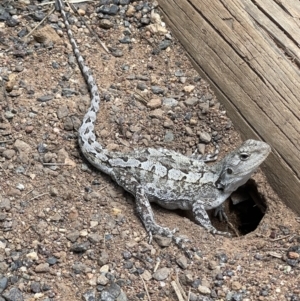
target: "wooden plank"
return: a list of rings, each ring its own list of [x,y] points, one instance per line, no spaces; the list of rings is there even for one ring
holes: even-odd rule
[[[230,116],[245,138],[254,137],[268,142],[272,147],[273,153],[265,163],[266,173],[271,183],[288,205],[300,213],[300,104],[298,98],[300,94],[300,74],[298,66],[295,62],[300,60],[300,53],[299,48],[293,37],[288,36],[285,31],[292,25],[298,30],[298,24],[278,5],[274,1],[268,0],[270,8],[265,5],[264,0],[258,1],[242,0],[212,0],[208,2],[204,0],[172,0],[166,1],[160,0],[160,5],[167,21],[187,51],[193,63],[202,76],[208,80],[227,109]],[[288,25],[279,25],[270,18],[273,11],[276,18],[282,18],[281,22],[288,22]],[[291,60],[291,54],[297,59]],[[276,34],[277,41],[273,42]]]
[[[247,11],[257,25],[257,27],[261,27],[261,31],[263,35],[265,32],[265,38],[271,37],[276,45],[274,46],[276,49],[276,46],[292,59],[299,67],[300,63],[300,50],[298,46],[294,41],[287,37],[286,33],[284,32],[275,24],[268,18],[266,18],[265,14],[256,6],[251,5],[247,7]],[[300,7],[299,12],[300,14]],[[300,35],[299,38],[300,41]]]

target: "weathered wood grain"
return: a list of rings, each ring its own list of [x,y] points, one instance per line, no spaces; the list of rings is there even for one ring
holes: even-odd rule
[[[267,142],[272,146],[273,152],[264,165],[265,172],[271,184],[287,205],[300,213],[300,69],[300,24],[299,20],[300,12],[300,2],[291,0],[282,1],[278,0],[209,0],[162,0],[158,1],[167,21],[187,51],[193,64],[202,76],[209,81],[219,99],[225,106],[236,127],[240,130],[244,138],[251,138],[261,139]]]

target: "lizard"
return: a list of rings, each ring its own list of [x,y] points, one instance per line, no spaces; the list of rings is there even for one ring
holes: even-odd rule
[[[99,90],[90,70],[86,65],[74,38],[62,0],[57,0],[66,27],[70,42],[82,73],[89,89],[91,97],[91,103],[83,119],[82,124],[78,130],[78,142],[82,153],[87,160],[97,169],[108,175],[120,186],[135,197],[136,211],[148,234],[151,242],[153,234],[174,238],[175,242],[180,239],[173,234],[177,231],[160,225],[155,221],[150,202],[154,202],[165,208],[171,210],[176,209],[191,210],[196,223],[202,226],[212,234],[223,235],[231,235],[227,232],[219,231],[212,225],[206,210],[215,209],[222,212],[222,204],[237,188],[246,183],[253,173],[267,157],[271,151],[271,147],[266,142],[250,139],[245,141],[241,145],[218,162],[209,166],[206,161],[212,161],[213,156],[203,159],[189,157],[175,151],[162,148],[155,149],[153,148],[137,149],[127,153],[110,151],[101,145],[96,139],[94,126],[101,102]]]

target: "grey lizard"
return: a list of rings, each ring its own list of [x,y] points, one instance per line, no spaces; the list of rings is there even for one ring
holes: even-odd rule
[[[219,231],[213,227],[206,211],[215,208],[220,208],[223,203],[237,188],[246,183],[252,174],[267,157],[271,150],[270,146],[264,142],[253,140],[248,140],[235,150],[213,165],[207,165],[205,161],[185,156],[177,152],[161,148],[157,149],[149,148],[135,150],[129,153],[112,152],[104,148],[96,139],[94,125],[100,102],[100,97],[98,89],[90,70],[86,65],[75,41],[61,0],[57,1],[67,29],[68,35],[80,68],[89,88],[91,96],[91,104],[83,119],[82,125],[79,129],[79,144],[84,157],[99,170],[107,174],[117,183],[135,197],[137,213],[150,237],[154,234],[175,238],[173,231],[156,223],[150,203],[154,202],[167,209],[173,209],[192,210],[196,222],[213,234],[228,235],[228,233]],[[207,161],[212,161],[209,157]]]

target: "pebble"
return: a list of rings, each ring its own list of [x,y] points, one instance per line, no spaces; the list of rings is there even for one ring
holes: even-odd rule
[[[144,271],[141,275],[144,280],[147,281],[151,280],[152,279],[152,275],[151,274],[148,270],[144,270]]]
[[[26,258],[30,259],[31,260],[35,261],[39,259],[37,253],[35,252],[31,252],[27,254],[26,253]]]
[[[205,132],[200,132],[199,134],[199,138],[200,142],[206,143],[206,144],[210,142],[211,141],[211,137],[209,133]]]
[[[163,117],[164,113],[164,111],[158,108],[158,109],[153,110],[149,112],[149,116],[152,117],[160,119]]]
[[[75,262],[75,264],[73,264],[72,268],[75,274],[79,274],[86,273],[90,272],[91,270],[86,264],[79,262]]]
[[[78,230],[74,230],[76,231],[71,232],[66,235],[67,239],[74,243],[79,238],[80,234]]]
[[[9,266],[4,262],[0,262],[0,273],[4,274],[8,269]]]
[[[3,198],[0,202],[0,209],[7,210],[5,211],[10,211],[11,207],[11,204],[9,199]]]
[[[167,39],[163,40],[162,42],[160,42],[159,46],[158,46],[160,50],[164,50],[166,49],[171,45],[172,41]]]
[[[238,291],[236,290],[240,290],[242,287],[242,286],[238,281],[233,281],[231,285],[232,289]]]
[[[101,266],[106,265],[109,261],[109,255],[106,251],[102,251],[99,258],[98,259],[98,264]]]
[[[164,94],[165,90],[164,88],[157,86],[151,86],[151,91],[155,94]]]
[[[185,104],[188,106],[192,106],[196,105],[199,101],[199,99],[195,97],[192,97],[188,98],[186,101],[185,99]]]
[[[89,249],[90,245],[90,244],[87,240],[86,242],[78,243],[74,243],[71,248],[71,252],[72,251],[76,253],[81,253],[85,252]]]
[[[91,233],[90,235],[89,233],[88,239],[91,243],[95,244],[100,242],[102,239],[102,237],[97,233]]]
[[[9,27],[14,27],[18,25],[19,23],[19,22],[17,19],[13,18],[8,18],[6,21],[6,25]]]
[[[38,22],[44,19],[45,15],[45,13],[39,10],[37,10],[37,12],[36,10],[32,16],[33,19]]]
[[[49,272],[50,268],[49,267],[49,263],[42,263],[38,265],[35,267],[35,272],[40,273],[42,273]]]
[[[37,101],[42,102],[46,102],[51,100],[55,97],[52,95],[44,95],[39,97],[38,96]]]
[[[114,300],[120,295],[121,291],[121,290],[120,286],[115,283],[112,283],[108,288],[104,289],[101,293],[101,301],[107,301]]]
[[[151,109],[155,109],[161,107],[162,101],[162,100],[158,98],[154,98],[152,99],[147,103],[147,107],[149,107]]]
[[[193,136],[193,134],[194,134],[192,129],[190,127],[186,126],[185,129],[186,132],[188,136]]]
[[[176,263],[183,269],[186,269],[188,266],[187,258],[186,257],[182,255],[181,257],[180,255],[180,257],[176,259]]]
[[[105,265],[104,265],[100,268],[100,272],[102,273],[106,273],[109,272],[109,265],[107,264]]]
[[[95,290],[88,290],[82,294],[83,300],[86,301],[96,301],[96,295]]]
[[[37,293],[41,292],[41,286],[39,282],[35,282],[35,281],[31,283],[30,288],[33,293]]]
[[[69,112],[68,107],[64,105],[63,105],[59,107],[57,111],[57,116],[60,120],[61,119],[68,116]]]
[[[173,128],[174,126],[174,122],[170,119],[166,119],[163,124],[163,127],[166,128]]]
[[[162,99],[162,102],[163,106],[172,107],[177,106],[178,102],[176,99],[172,98],[166,98],[166,97]]]
[[[155,280],[159,281],[162,281],[166,279],[169,275],[171,271],[172,270],[166,267],[165,267],[158,269],[155,273],[154,272],[152,276]]]
[[[101,19],[99,22],[99,27],[105,29],[109,29],[113,27],[114,25],[110,20],[106,19]]]
[[[212,292],[211,291],[208,287],[201,285],[199,285],[197,289],[198,289],[199,293],[206,295],[208,295]]]
[[[172,142],[174,139],[174,134],[173,132],[168,130],[167,132],[166,130],[166,133],[164,137],[164,142]]]
[[[147,89],[147,85],[143,82],[138,82],[137,85],[137,89],[141,90],[142,91],[146,90]]]
[[[12,287],[9,291],[5,291],[2,295],[4,297],[6,301],[23,301],[24,299],[22,292],[22,291],[15,287]]]
[[[153,237],[154,239],[160,247],[166,247],[170,246],[171,242],[172,242],[172,238],[162,236],[158,235],[154,235]]]
[[[207,103],[200,103],[199,106],[201,110],[201,111],[203,114],[207,114],[209,111],[209,104]]]
[[[4,158],[8,159],[12,159],[15,155],[16,154],[15,150],[12,149],[8,149],[4,151],[3,150],[2,154]]]
[[[109,279],[106,278],[104,274],[100,274],[102,275],[98,276],[97,280],[97,284],[99,284],[105,286],[108,284],[109,280]]]
[[[193,85],[188,85],[184,87],[183,90],[184,91],[188,93],[191,93],[195,88],[195,86]]]
[[[4,276],[3,276],[1,277],[0,278],[0,294],[6,289],[8,282],[8,278]]]

